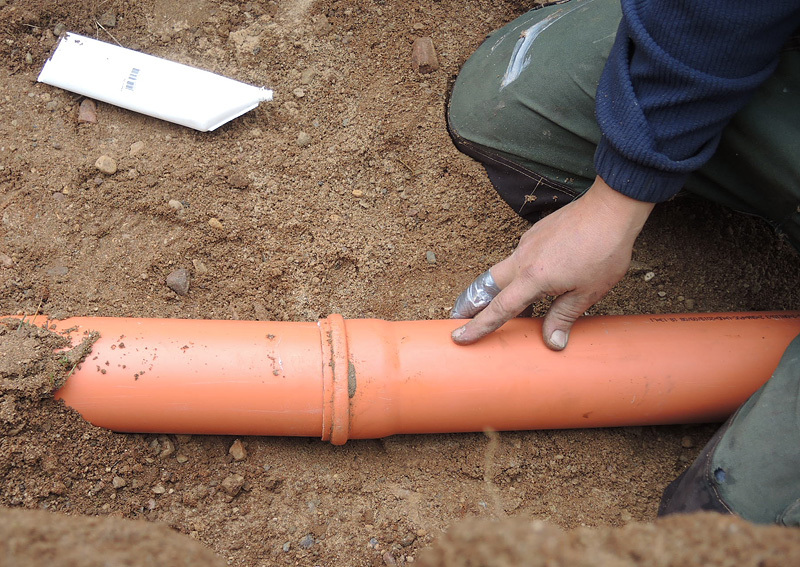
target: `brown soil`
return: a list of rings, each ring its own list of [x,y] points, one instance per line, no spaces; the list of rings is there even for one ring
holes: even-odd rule
[[[471,519],[458,524],[434,545],[421,553],[420,567],[446,567],[473,566],[512,567],[523,565],[530,567],[624,567],[649,566],[656,567],[721,566],[740,567],[779,567],[798,563],[800,559],[800,533],[797,529],[774,526],[756,526],[734,517],[724,517],[711,513],[690,516],[661,518],[652,523],[632,523],[620,528],[579,528],[566,532],[538,520],[507,519],[493,522],[485,519]]]
[[[523,9],[514,1],[293,0],[285,2],[201,0],[98,1],[0,0],[0,315],[29,314],[280,320],[312,320],[336,312],[352,318],[427,319],[446,317],[456,295],[480,272],[508,254],[526,227],[495,195],[480,166],[455,151],[445,131],[443,107],[449,83],[484,36]],[[237,462],[227,452],[236,439],[225,437],[122,435],[94,428],[48,395],[82,353],[52,355],[55,338],[12,323],[0,335],[0,505],[79,515],[142,519],[165,524],[211,548],[232,565],[364,565],[411,562],[437,535],[462,518],[513,516],[534,517],[564,528],[616,526],[653,519],[662,489],[691,461],[714,430],[714,425],[504,433],[487,460],[490,439],[481,434],[401,436],[334,447],[315,439],[243,438],[248,457]],[[598,314],[800,309],[797,255],[762,222],[687,198],[659,207],[638,242],[630,275],[592,310]],[[275,89],[276,99],[211,133],[200,133],[99,103],[95,125],[77,122],[79,96],[35,82],[38,73],[57,40],[53,33],[57,26]],[[428,75],[413,70],[410,46],[418,36],[432,36],[441,68]],[[164,281],[178,267],[190,271],[189,294],[177,295]],[[101,154],[116,159],[119,172],[106,176],[94,167]],[[310,145],[297,145],[301,131],[310,136]]]
[[[156,565],[175,567],[219,567],[227,563],[203,545],[184,535],[179,535],[162,524],[102,517],[62,516],[40,511],[1,509],[0,514],[0,554],[4,559],[4,564],[16,567],[49,565],[61,567],[84,567],[131,566],[144,567]]]

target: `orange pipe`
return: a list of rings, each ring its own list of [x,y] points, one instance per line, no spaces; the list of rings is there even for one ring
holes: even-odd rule
[[[515,319],[477,344],[465,347],[452,344],[449,333],[463,322],[453,320],[417,321],[345,320],[337,314],[316,322],[269,322],[110,318],[76,318],[36,323],[70,335],[75,343],[91,330],[101,333],[91,352],[56,395],[94,424],[117,431],[202,434],[319,436],[338,445],[351,438],[376,438],[393,434],[595,427],[719,421],[728,415],[770,377],[789,342],[800,332],[800,312],[698,314],[582,317],[575,325],[564,352],[548,351],[541,339],[541,319]]]

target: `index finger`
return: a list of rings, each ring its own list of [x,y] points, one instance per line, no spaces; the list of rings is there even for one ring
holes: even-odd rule
[[[540,300],[545,294],[537,290],[532,293],[526,290],[526,286],[521,283],[519,279],[515,279],[492,300],[489,305],[463,326],[453,331],[452,338],[457,344],[464,345],[472,344],[500,327],[504,324],[518,315],[532,303]]]

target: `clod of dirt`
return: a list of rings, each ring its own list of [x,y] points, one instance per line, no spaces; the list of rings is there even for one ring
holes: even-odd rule
[[[426,36],[415,39],[412,48],[412,65],[415,70],[423,74],[429,74],[439,69],[438,59],[432,39]]]
[[[129,150],[129,155],[132,157],[136,156],[144,150],[145,146],[144,142],[138,141],[131,144]]]
[[[709,513],[677,515],[659,519],[652,523],[633,523],[620,528],[580,528],[567,532],[542,521],[516,518],[495,522],[487,520],[473,519],[456,524],[434,545],[420,554],[419,567],[452,567],[474,565],[493,567],[517,566],[628,567],[657,565],[661,567],[683,567],[717,565],[775,567],[800,563],[800,530],[775,526],[756,526],[736,517]]]
[[[323,14],[319,14],[319,15],[312,17],[312,21],[314,30],[318,35],[322,36],[326,35],[332,31],[332,26],[329,21],[327,17]]]
[[[297,137],[296,144],[300,147],[308,147],[311,143],[311,136],[307,133],[301,131]]]
[[[224,566],[226,562],[201,544],[184,535],[175,532],[165,525],[140,521],[123,520],[117,518],[73,517],[41,511],[5,509],[0,511],[0,557],[18,567],[29,567],[45,565],[52,567],[96,567],[108,565],[123,565],[133,567],[148,567],[152,565],[207,567]]]
[[[231,474],[222,481],[221,486],[224,492],[231,497],[237,496],[243,489],[245,482],[244,477],[238,474]]]
[[[116,27],[117,23],[117,14],[112,11],[105,12],[98,18],[97,23],[105,28],[112,28]]]
[[[14,319],[0,320],[0,435],[14,436],[21,432],[28,422],[27,415],[37,407],[42,399],[50,397],[52,393],[59,389],[91,350],[91,346],[97,338],[97,334],[89,335],[76,347],[69,349],[69,342],[66,338],[39,327]]]
[[[304,85],[310,85],[317,71],[312,67],[310,67],[303,71],[300,78],[300,83]]]
[[[247,189],[250,185],[250,180],[247,176],[240,173],[235,173],[228,176],[228,181],[231,187],[242,190]]]

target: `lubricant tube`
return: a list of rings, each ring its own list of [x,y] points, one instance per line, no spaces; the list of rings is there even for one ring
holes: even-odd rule
[[[558,353],[543,346],[540,319],[515,319],[474,345],[456,346],[449,335],[463,320],[412,321],[346,320],[336,314],[316,322],[272,322],[117,318],[75,318],[58,321],[38,317],[34,323],[68,335],[77,343],[92,330],[100,333],[90,353],[56,394],[93,424],[117,431],[201,434],[311,436],[343,445],[348,439],[377,438],[393,434],[600,427],[721,421],[769,378],[788,344],[800,331],[800,312],[736,313],[582,317],[574,326],[567,349]]]
[[[41,71],[37,80],[95,99],[201,131],[210,131],[258,106],[259,102],[272,100],[272,90],[256,87],[209,72],[68,32],[60,41],[56,49]]]

